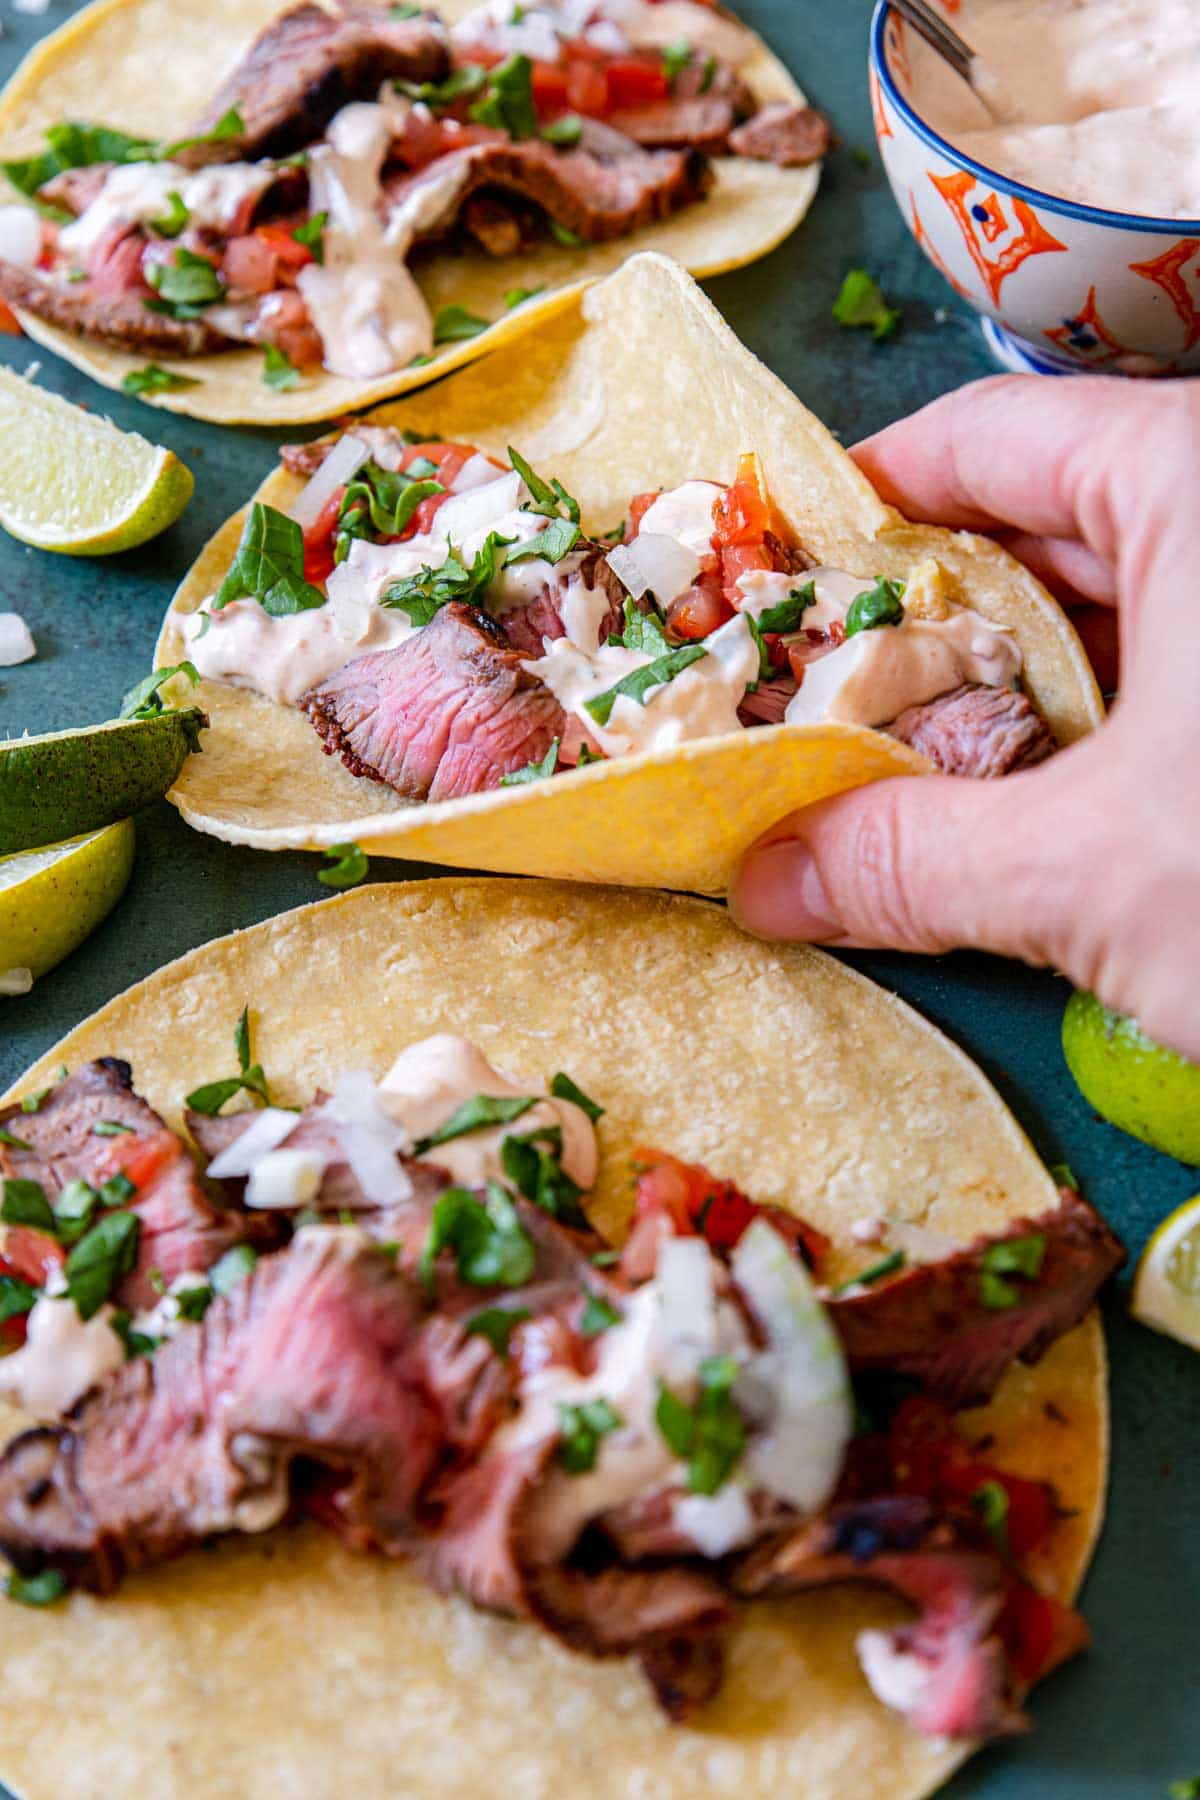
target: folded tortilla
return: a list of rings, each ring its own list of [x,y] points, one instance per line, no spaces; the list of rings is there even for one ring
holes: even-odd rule
[[[764,257],[797,227],[814,199],[821,166],[787,169],[745,158],[723,157],[714,160],[716,180],[710,196],[662,222],[606,244],[570,250],[551,242],[514,257],[494,258],[481,251],[420,254],[413,269],[433,312],[454,304],[497,323],[476,338],[436,348],[431,363],[360,382],[318,371],[287,391],[264,385],[262,349],[238,349],[196,357],[154,360],[202,385],[139,397],[151,404],[213,422],[284,426],[329,419],[415,388],[545,326],[592,281],[617,267],[633,250],[652,249],[669,254],[698,275],[715,275]],[[288,0],[96,0],[32,50],[0,98],[0,162],[38,153],[45,129],[68,118],[102,123],[151,139],[171,138],[200,112],[223,75]],[[111,389],[149,360],[61,330],[22,311],[20,321],[28,335]],[[803,103],[804,96],[783,65],[763,44],[738,73],[762,103],[784,99]],[[437,13],[450,25],[474,9],[478,0],[438,0]],[[505,312],[504,293],[517,287],[546,289],[514,312]]]
[[[1033,575],[989,539],[909,523],[882,501],[832,434],[740,342],[685,271],[658,255],[641,255],[567,306],[543,329],[415,398],[378,409],[371,417],[436,438],[471,442],[502,456],[509,443],[580,499],[585,530],[594,535],[619,523],[633,494],[699,477],[732,482],[739,453],[757,451],[774,501],[816,559],[865,577],[907,577],[922,560],[937,559],[969,605],[1013,634],[1021,648],[1029,693],[1063,745],[1099,724],[1104,711],[1090,665],[1069,621]],[[328,755],[304,714],[243,689],[206,681],[194,696],[212,720],[201,757],[191,757],[170,797],[193,826],[228,841],[269,849],[319,848],[353,839],[369,852],[462,867],[723,893],[737,861],[756,836],[794,809],[878,778],[929,770],[925,758],[882,733],[844,724],[766,726],[610,761],[546,780],[434,804],[405,802],[390,789],[354,777]],[[188,653],[176,612],[191,612],[218,586],[235,553],[244,513],[222,526],[181,585],[155,651],[158,666],[176,664]],[[255,496],[285,511],[301,491],[301,479],[277,469]]]
[[[866,1212],[887,1214],[962,1240],[1055,1205],[1054,1182],[980,1070],[904,1004],[819,951],[771,948],[738,935],[723,910],[702,901],[547,884],[467,879],[369,886],[208,944],[139,983],[54,1046],[5,1099],[45,1084],[58,1065],[111,1054],[131,1061],[138,1090],[177,1128],[184,1094],[227,1063],[230,1025],[249,1002],[256,1046],[279,1102],[302,1104],[347,1066],[383,1071],[403,1044],[443,1030],[467,1035],[500,1066],[541,1074],[565,1066],[603,1103],[601,1182],[589,1210],[605,1232],[622,1237],[631,1206],[633,1149],[648,1142],[705,1162],[761,1201],[794,1208],[834,1239],[830,1280],[862,1263],[848,1228]],[[970,1748],[922,1737],[870,1694],[853,1649],[860,1628],[899,1621],[904,1609],[866,1590],[832,1589],[748,1608],[731,1633],[726,1688],[692,1726],[668,1724],[634,1664],[571,1655],[544,1632],[435,1597],[400,1565],[354,1555],[314,1526],[226,1543],[132,1578],[110,1599],[77,1594],[50,1612],[0,1604],[0,1776],[24,1800],[93,1800],[98,1792],[177,1800],[337,1800],[474,1800],[480,1794],[671,1800],[914,1800],[942,1782]],[[1104,1342],[1095,1312],[1034,1367],[1010,1370],[990,1406],[961,1416],[968,1436],[995,1434],[988,1460],[1031,1478],[1053,1480],[1067,1509],[1035,1578],[1064,1600],[1076,1593],[1101,1524],[1108,1457]]]

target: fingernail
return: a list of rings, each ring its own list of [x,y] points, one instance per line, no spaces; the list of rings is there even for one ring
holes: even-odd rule
[[[739,925],[758,936],[820,942],[841,936],[843,928],[833,915],[833,910],[813,856],[795,839],[762,846],[751,853],[743,865],[729,897],[730,910]]]

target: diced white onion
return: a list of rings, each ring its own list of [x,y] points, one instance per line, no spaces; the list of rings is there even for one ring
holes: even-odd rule
[[[413,1184],[397,1159],[397,1154],[408,1146],[408,1132],[391,1117],[382,1104],[374,1078],[366,1071],[347,1071],[335,1082],[332,1110],[345,1129],[343,1142],[351,1170],[368,1201],[377,1206],[396,1205],[411,1197]]]
[[[0,996],[18,996],[29,993],[33,986],[33,978],[31,970],[26,967],[15,967],[4,971],[0,971]]]
[[[517,509],[524,489],[520,477],[514,470],[487,483],[453,495],[440,506],[437,517],[437,530],[452,544],[461,545],[464,540],[486,531]]]
[[[701,1237],[668,1237],[659,1248],[656,1272],[657,1308],[654,1333],[658,1365],[670,1380],[688,1384],[696,1378],[700,1363],[717,1349],[717,1326],[712,1257],[707,1242]]]
[[[215,1179],[221,1179],[248,1176],[258,1159],[274,1150],[295,1129],[299,1116],[294,1112],[279,1108],[268,1107],[257,1112],[241,1134],[214,1157],[207,1171]]]
[[[711,1496],[685,1494],[674,1501],[673,1522],[677,1529],[690,1539],[705,1557],[719,1558],[752,1539],[755,1527],[753,1513],[745,1491],[736,1481],[727,1481],[719,1491]]]
[[[450,493],[458,494],[495,481],[498,473],[496,466],[486,455],[476,451],[465,463],[450,485]]]
[[[291,509],[291,517],[305,530],[313,524],[334,492],[348,483],[371,455],[371,447],[351,433],[347,433],[337,441],[319,468],[304,487]]]
[[[260,1157],[251,1169],[245,1196],[246,1207],[262,1209],[302,1207],[312,1201],[319,1190],[325,1167],[325,1159],[313,1151],[276,1149]]]
[[[747,1477],[808,1514],[827,1503],[837,1485],[852,1430],[853,1414],[849,1379],[841,1345],[803,1264],[767,1221],[759,1219],[742,1236],[731,1258],[732,1274],[767,1337],[767,1348],[750,1360],[734,1394],[750,1413],[763,1415],[764,1428],[753,1436],[746,1458]]]
[[[20,615],[12,612],[0,612],[0,667],[14,666],[31,659],[37,655],[36,645],[28,626]]]
[[[20,267],[31,268],[36,266],[41,253],[42,233],[41,222],[34,208],[22,204],[0,205],[0,259]]]
[[[642,532],[630,544],[617,546],[606,557],[609,566],[636,600],[651,592],[662,604],[668,603],[692,585],[700,571],[700,559],[693,551],[675,539],[666,535]]]

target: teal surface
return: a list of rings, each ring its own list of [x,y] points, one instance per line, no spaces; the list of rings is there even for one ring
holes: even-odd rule
[[[1033,1701],[1034,1735],[1014,1746],[985,1753],[945,1791],[956,1800],[1123,1800],[1164,1795],[1169,1781],[1200,1774],[1200,1359],[1128,1322],[1123,1288],[1105,1303],[1113,1377],[1113,1484],[1108,1527],[1083,1596],[1096,1647],[1049,1682]],[[974,318],[924,262],[897,216],[876,158],[863,170],[852,152],[872,143],[865,77],[868,0],[740,0],[739,10],[781,51],[813,99],[831,113],[840,137],[811,216],[794,240],[754,268],[710,283],[710,292],[744,340],[848,443],[953,386],[991,372]],[[109,393],[19,339],[0,338],[0,356],[21,370],[40,353],[43,383],[171,446],[196,471],[197,494],[181,522],[153,545],[116,559],[81,563],[35,552],[0,536],[0,610],[19,609],[34,630],[38,661],[0,673],[0,737],[106,719],[149,663],[159,621],[176,582],[212,531],[271,467],[275,435],[197,425]],[[918,1006],[985,1066],[1047,1161],[1067,1161],[1136,1253],[1158,1218],[1200,1187],[1200,1175],[1131,1141],[1093,1118],[1065,1070],[1057,1038],[1067,987],[1054,977],[974,955],[925,961],[858,955],[847,959]],[[0,1089],[88,1012],[175,955],[210,938],[322,895],[311,856],[251,854],[190,833],[164,804],[139,821],[138,869],[123,904],[86,946],[23,999],[0,1000]],[[844,270],[859,263],[872,269],[904,312],[903,332],[884,347],[834,326],[828,311]],[[6,13],[0,72],[6,75],[41,31],[61,23],[69,8],[55,4],[43,20]],[[401,879],[434,871],[400,863],[375,863],[374,876]]]

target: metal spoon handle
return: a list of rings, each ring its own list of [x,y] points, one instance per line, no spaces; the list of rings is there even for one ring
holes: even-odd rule
[[[933,9],[925,0],[890,0],[893,7],[969,85],[972,80],[972,67],[976,60],[975,54],[967,43]]]

